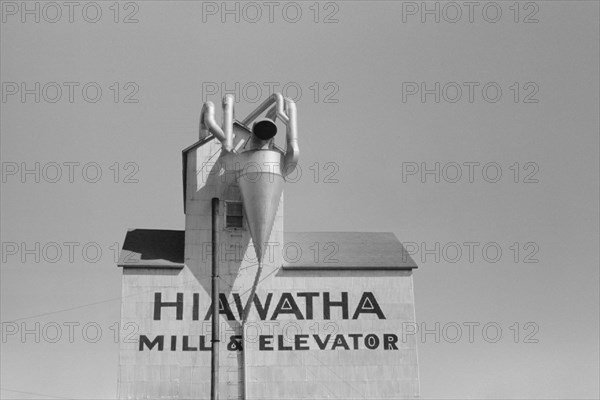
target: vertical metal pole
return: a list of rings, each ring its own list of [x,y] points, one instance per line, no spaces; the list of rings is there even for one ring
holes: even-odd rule
[[[219,400],[218,390],[219,380],[219,340],[219,284],[218,257],[218,239],[217,235],[218,224],[219,202],[219,198],[212,198],[212,280],[211,284],[212,309],[212,313],[211,368],[211,400]]]
[[[242,345],[243,349],[242,353],[243,385],[243,400],[247,399],[247,363],[246,354],[245,326],[250,310],[250,308],[254,300],[255,295],[258,283],[259,283],[262,272],[263,266],[262,255],[258,261],[258,267],[252,287],[251,292],[249,296],[245,307],[243,311],[243,315],[241,324],[242,334]]]

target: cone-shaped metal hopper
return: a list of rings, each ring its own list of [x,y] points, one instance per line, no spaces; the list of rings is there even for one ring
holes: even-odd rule
[[[263,261],[265,243],[269,240],[283,189],[284,179],[281,173],[281,163],[284,157],[280,152],[272,150],[247,151],[241,155],[242,162],[238,182],[242,198],[244,210],[259,264]]]

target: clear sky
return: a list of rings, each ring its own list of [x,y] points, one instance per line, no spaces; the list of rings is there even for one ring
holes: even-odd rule
[[[414,272],[417,321],[432,332],[440,323],[438,344],[433,332],[418,340],[423,398],[597,398],[599,367],[598,170],[599,148],[599,3],[594,1],[475,2],[471,9],[463,4],[373,1],[331,2],[275,2],[272,9],[228,1],[228,14],[221,2],[164,1],[75,3],[71,9],[60,3],[27,2],[28,14],[20,2],[2,2],[1,34],[1,155],[2,161],[1,374],[1,398],[113,398],[116,394],[118,346],[113,337],[119,317],[120,271],[115,265],[115,253],[128,228],[183,229],[181,150],[197,140],[199,111],[205,98],[218,104],[226,89],[235,91],[237,116],[242,118],[275,88],[298,100],[302,178],[285,188],[285,226],[288,231],[391,231],[408,246],[420,268]],[[40,344],[32,332],[20,340],[23,328],[35,332],[39,322]],[[98,327],[103,334],[94,342]]]

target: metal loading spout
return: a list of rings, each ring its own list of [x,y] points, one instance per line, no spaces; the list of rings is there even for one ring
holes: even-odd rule
[[[259,139],[264,141],[269,140],[275,136],[277,132],[277,127],[272,119],[266,118],[255,122],[252,128],[252,133]]]
[[[296,168],[299,156],[298,133],[296,106],[293,100],[289,98],[284,98],[281,93],[274,93],[245,118],[242,123],[247,126],[266,110],[267,113],[265,117],[273,121],[278,117],[286,126],[286,148],[282,171],[284,176],[290,175]],[[261,123],[263,120],[256,123]]]

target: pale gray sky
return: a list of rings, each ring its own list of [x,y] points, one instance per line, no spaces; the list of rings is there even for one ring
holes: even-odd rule
[[[220,103],[221,83],[238,92],[237,116],[241,118],[269,94],[272,85],[298,100],[302,179],[285,187],[285,225],[287,231],[391,231],[414,251],[417,320],[429,329],[448,326],[437,344],[432,333],[418,343],[423,398],[598,398],[599,364],[598,182],[599,132],[599,2],[592,1],[476,2],[471,10],[462,3],[426,3],[427,10],[439,9],[439,23],[417,2],[277,2],[270,23],[268,9],[261,1],[262,16],[244,3],[228,2],[230,9],[240,8],[221,22],[221,2],[160,1],[112,3],[75,2],[71,16],[63,3],[27,2],[31,14],[23,12],[21,2],[2,1],[1,34],[2,123],[2,217],[1,320],[5,334],[14,327],[33,329],[40,323],[40,344],[31,333],[22,344],[19,334],[6,336],[1,345],[1,398],[113,398],[116,394],[118,347],[112,336],[119,317],[120,271],[115,265],[115,253],[128,228],[183,229],[181,151],[196,140],[200,107],[206,98]],[[502,336],[493,344],[480,330],[487,322],[502,328]],[[463,327],[463,338],[451,344],[454,333],[449,322]],[[469,322],[478,323],[472,344],[467,339]],[[21,177],[24,168],[34,169],[39,162],[39,184],[34,173]],[[439,162],[439,184],[433,172],[422,177],[422,169],[434,170]],[[49,344],[58,323],[64,336]],[[68,322],[75,323],[73,343],[68,342]],[[102,337],[94,344],[95,326],[102,328]],[[86,341],[81,327],[88,324]],[[103,94],[94,102],[99,87]]]

